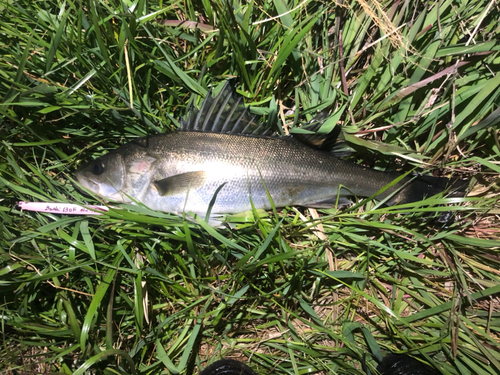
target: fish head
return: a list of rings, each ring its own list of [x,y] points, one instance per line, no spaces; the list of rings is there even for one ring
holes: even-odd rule
[[[95,159],[79,168],[76,172],[77,179],[82,186],[104,198],[119,202],[131,202],[126,194],[125,187],[126,169],[124,159],[120,153],[111,153]]]

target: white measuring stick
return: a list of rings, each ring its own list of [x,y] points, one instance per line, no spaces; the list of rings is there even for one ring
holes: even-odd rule
[[[38,202],[27,202],[21,201],[17,204],[22,210],[42,212],[57,213],[61,214],[84,215],[102,215],[102,213],[97,211],[107,212],[109,208],[105,206],[95,205],[81,206],[76,204],[66,203]]]

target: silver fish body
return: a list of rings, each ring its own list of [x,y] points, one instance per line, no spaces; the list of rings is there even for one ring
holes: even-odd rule
[[[280,137],[214,132],[192,131],[211,122],[221,122],[229,109],[220,109],[212,103],[223,100],[222,107],[235,98],[230,93],[209,102],[211,110],[203,109],[191,116],[190,121],[193,125],[186,130],[152,136],[133,141],[80,168],[76,174],[80,184],[105,198],[120,202],[139,201],[154,210],[175,213],[192,212],[204,217],[212,201],[211,216],[243,212],[252,209],[251,201],[256,209],[268,209],[272,207],[268,193],[276,207],[296,205],[312,207],[330,207],[335,204],[338,194],[342,198],[349,196],[371,196],[398,177],[397,174],[378,171],[336,158],[332,154],[314,149],[290,137]],[[380,194],[379,198],[391,197],[388,203],[415,201],[439,192],[443,188],[430,183],[406,178]],[[230,115],[234,115],[236,104],[230,104]]]

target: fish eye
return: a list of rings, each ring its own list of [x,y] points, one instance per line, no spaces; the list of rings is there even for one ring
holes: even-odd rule
[[[91,170],[94,175],[99,175],[103,173],[104,171],[104,165],[100,159],[96,159],[98,160],[95,160],[91,168]]]

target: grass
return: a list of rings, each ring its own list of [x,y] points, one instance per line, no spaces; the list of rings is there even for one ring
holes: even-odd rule
[[[389,352],[414,354],[447,374],[496,374],[500,372],[500,253],[498,187],[499,159],[500,31],[498,2],[473,0],[354,2],[341,3],[285,0],[244,2],[198,1],[0,1],[0,292],[2,373],[190,374],[225,356],[245,361],[259,373],[288,374],[373,374],[381,356]],[[81,162],[104,153],[133,138],[175,129],[191,104],[230,77],[238,77],[238,90],[255,109],[286,132],[302,127],[321,111],[330,114],[324,128],[341,127],[341,134],[356,152],[352,159],[374,168],[458,176],[469,179],[471,194],[466,198],[434,198],[397,208],[382,207],[368,200],[347,209],[314,211],[289,207],[240,224],[238,230],[216,229],[142,207],[126,205],[96,218],[19,211],[17,201],[96,203],[95,199],[74,189],[74,171]],[[441,212],[451,212],[454,219],[444,226],[432,219]]]

